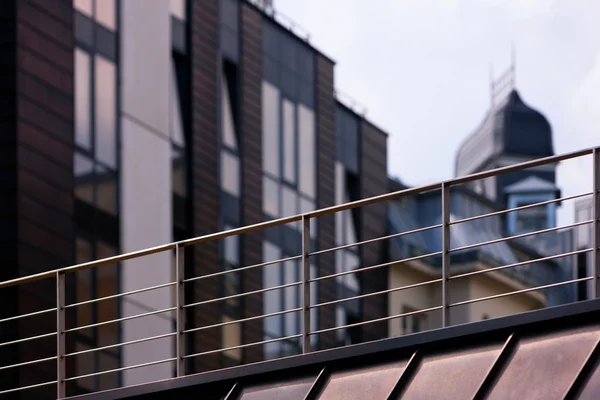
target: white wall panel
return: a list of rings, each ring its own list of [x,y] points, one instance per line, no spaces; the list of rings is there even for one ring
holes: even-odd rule
[[[171,147],[169,136],[169,94],[171,54],[170,17],[169,2],[162,0],[128,0],[121,2],[120,27],[121,52],[120,56],[121,96],[121,157],[120,176],[121,245],[123,253],[172,242]],[[173,281],[172,254],[167,252],[123,262],[120,291],[129,291]],[[121,341],[129,341],[173,332],[172,313],[163,313],[126,321],[121,324]],[[124,347],[122,355],[123,366],[130,366],[174,357],[173,339],[166,338]],[[123,317],[144,313],[171,307],[174,301],[173,292],[168,288],[125,297],[122,302],[121,311]],[[132,385],[172,377],[173,363],[165,363],[123,372],[123,385]]]

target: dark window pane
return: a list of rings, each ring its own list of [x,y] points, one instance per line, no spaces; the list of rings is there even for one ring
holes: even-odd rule
[[[96,273],[96,289],[97,297],[105,297],[117,294],[118,290],[117,284],[118,268],[118,264],[107,264],[95,269]],[[114,320],[118,317],[118,300],[113,298],[113,299],[104,300],[97,303],[98,317],[98,322]],[[118,342],[118,324],[113,324],[102,325],[98,327],[98,341],[100,346],[111,345]],[[97,258],[101,259],[113,256],[117,254],[117,250],[113,247],[99,241],[96,246]]]
[[[95,352],[88,352],[75,356],[75,367],[76,371],[75,375],[79,376],[94,373],[96,372],[95,359]],[[91,377],[87,378],[78,379],[77,383],[79,387],[85,390],[92,391],[96,391],[96,377]],[[93,347],[80,342],[76,343],[75,350],[77,352],[89,350]]]
[[[85,156],[79,153],[75,153],[74,159],[75,185],[75,197],[89,203],[94,203],[94,169],[93,162]]]
[[[105,352],[99,352],[99,369],[102,371],[114,370],[120,367],[118,358],[112,355]],[[119,373],[107,373],[99,376],[99,390],[107,390],[114,389],[119,387]]]
[[[76,47],[75,52],[75,136],[76,144],[87,149],[91,149],[91,66],[90,55],[86,52]]]
[[[96,158],[112,168],[116,168],[117,163],[116,150],[116,74],[115,65],[106,59],[97,55],[95,58],[95,93],[96,103],[95,134],[95,148]]]
[[[184,198],[187,197],[187,179],[186,160],[185,155],[183,150],[173,147],[172,150],[172,188],[174,193],[179,196]]]
[[[95,180],[96,186],[96,204],[98,208],[112,215],[117,215],[117,178],[115,173],[101,166],[97,165],[96,168],[96,176]]]

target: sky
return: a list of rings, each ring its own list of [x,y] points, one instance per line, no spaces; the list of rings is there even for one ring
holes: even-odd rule
[[[547,117],[553,129],[554,151],[558,154],[600,145],[600,5],[600,1],[593,0],[274,0],[275,9],[293,20],[310,34],[310,43],[335,61],[335,88],[355,99],[368,110],[366,117],[388,133],[388,172],[411,186],[439,181],[453,177],[455,153],[463,140],[478,127],[490,105],[490,65],[497,76],[511,65],[511,45],[515,48],[516,87],[524,101]],[[559,164],[557,183],[565,197],[591,191],[591,157],[584,159]],[[558,224],[566,224],[572,222],[573,202],[565,203],[559,212]]]

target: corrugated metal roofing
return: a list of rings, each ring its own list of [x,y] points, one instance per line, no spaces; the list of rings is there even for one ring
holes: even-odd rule
[[[320,400],[449,399],[600,399],[600,299],[586,302],[412,335],[262,363],[92,395],[96,399],[135,398],[139,400],[171,397],[180,399],[275,400],[316,399]]]

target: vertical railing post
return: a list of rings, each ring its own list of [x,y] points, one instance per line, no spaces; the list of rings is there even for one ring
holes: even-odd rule
[[[444,182],[442,185],[442,213],[441,217],[442,231],[442,283],[442,327],[446,327],[450,325],[449,294],[448,284],[449,286],[450,252],[450,187],[448,183]]]
[[[176,278],[175,276],[176,288],[175,286],[176,294],[176,355],[177,359],[176,372],[178,377],[186,375],[185,366],[185,307],[185,285],[184,281],[185,277],[185,248],[177,244],[175,248]]]
[[[306,353],[310,352],[310,273],[310,245],[311,241],[310,230],[310,217],[304,214],[302,217],[302,352]]]
[[[57,335],[57,398],[60,399],[66,398],[66,377],[65,356],[66,352],[65,327],[65,273],[58,271],[56,274],[56,289]]]
[[[595,148],[593,151],[593,176],[592,215],[593,219],[592,228],[592,245],[593,249],[592,254],[592,272],[593,276],[592,287],[593,298],[597,298],[600,297],[600,254],[600,189],[600,148]]]

